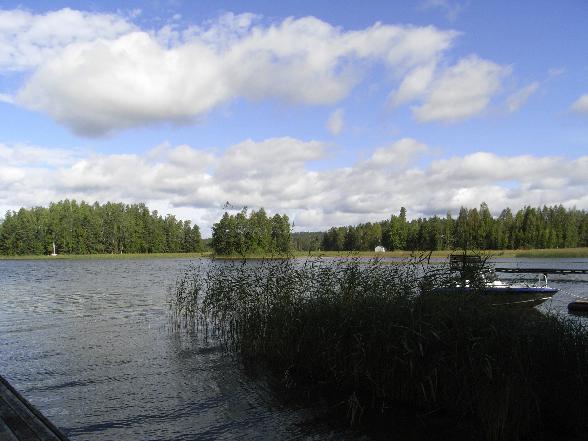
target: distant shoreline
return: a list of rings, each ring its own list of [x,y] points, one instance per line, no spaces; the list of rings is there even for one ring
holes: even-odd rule
[[[0,260],[121,260],[144,259],[180,259],[213,258],[230,260],[251,259],[280,259],[290,257],[296,258],[315,257],[347,257],[370,258],[407,258],[412,256],[427,255],[429,251],[395,251],[380,253],[368,251],[353,252],[345,251],[315,251],[311,252],[299,251],[294,251],[288,255],[277,255],[267,254],[218,256],[211,252],[187,253],[154,253],[132,254],[86,254],[78,255],[60,254],[56,256],[46,255],[0,255]],[[540,249],[504,250],[484,250],[479,252],[498,258],[588,258],[588,247],[581,248]],[[445,258],[450,254],[460,251],[442,250],[432,252],[430,257]]]

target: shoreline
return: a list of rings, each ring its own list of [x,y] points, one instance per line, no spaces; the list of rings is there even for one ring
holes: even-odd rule
[[[117,260],[150,259],[181,259],[212,258],[222,260],[240,260],[300,258],[316,257],[335,258],[347,257],[358,258],[405,258],[428,255],[430,251],[392,251],[378,253],[369,251],[350,252],[346,251],[315,251],[311,252],[295,251],[286,255],[271,254],[237,255],[224,256],[214,255],[212,251],[193,253],[153,253],[131,254],[60,254],[56,256],[46,255],[0,255],[0,260]],[[478,253],[496,258],[588,258],[588,247],[581,248],[539,249],[504,250],[483,250]],[[431,252],[431,258],[446,258],[451,254],[460,251],[448,250]]]

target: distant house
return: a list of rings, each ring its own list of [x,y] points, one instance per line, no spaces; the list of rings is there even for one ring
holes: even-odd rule
[[[386,251],[385,247],[384,247],[380,245],[379,245],[377,246],[376,246],[374,251],[377,253],[384,252]]]

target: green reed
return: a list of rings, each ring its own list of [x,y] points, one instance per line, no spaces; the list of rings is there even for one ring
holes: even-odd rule
[[[315,259],[302,262],[296,260],[218,263],[191,269],[178,281],[171,305],[179,321],[208,335],[213,334],[232,352],[239,355],[245,363],[264,366],[278,379],[285,390],[302,391],[309,397],[320,397],[346,413],[350,422],[415,439],[426,435],[430,439],[534,440],[546,439],[581,439],[588,427],[588,331],[576,322],[560,317],[542,315],[535,310],[522,311],[491,307],[478,295],[467,294],[441,295],[433,293],[435,287],[445,285],[453,276],[446,267],[426,266],[422,259],[413,259],[401,265],[383,265],[377,260],[362,262],[356,259],[332,260]]]

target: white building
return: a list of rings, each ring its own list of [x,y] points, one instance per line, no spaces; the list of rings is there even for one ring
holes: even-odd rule
[[[376,246],[374,251],[377,253],[384,252],[386,251],[385,247],[384,247],[380,245],[379,245],[377,246]]]

